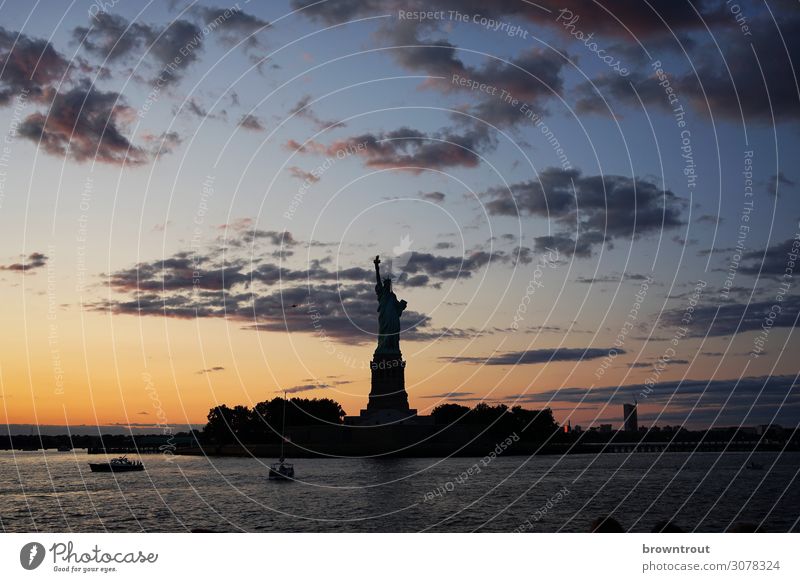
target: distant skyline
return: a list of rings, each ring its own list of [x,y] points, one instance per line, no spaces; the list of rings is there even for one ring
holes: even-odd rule
[[[13,0],[0,7],[0,277],[5,327],[0,346],[0,422],[16,425],[201,425],[215,404],[253,404],[282,394],[335,399],[352,415],[366,405],[376,330],[373,258],[380,254],[399,298],[407,301],[402,343],[410,405],[424,415],[442,402],[550,406],[559,422],[585,426],[622,418],[621,403],[639,399],[639,423],[696,427],[800,423],[797,258],[800,254],[800,86],[791,62],[800,62],[800,9],[788,0],[740,1],[741,19],[723,2],[704,0],[685,5],[666,0],[615,7],[613,15],[589,0],[554,2],[421,0],[136,3],[84,2],[55,6]]]

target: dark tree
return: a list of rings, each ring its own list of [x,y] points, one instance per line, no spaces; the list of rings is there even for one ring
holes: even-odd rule
[[[252,412],[246,406],[238,405],[231,408],[225,405],[221,405],[211,409],[207,417],[208,421],[204,430],[205,437],[213,442],[224,444],[232,443],[238,440],[243,442],[250,439],[252,424]]]
[[[463,420],[470,411],[469,407],[457,404],[445,403],[437,406],[432,410],[431,414],[437,424],[450,425]]]

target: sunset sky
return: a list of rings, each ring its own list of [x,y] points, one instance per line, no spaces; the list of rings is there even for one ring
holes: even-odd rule
[[[639,399],[640,422],[696,426],[800,422],[796,323],[800,306],[793,260],[800,247],[800,85],[789,64],[800,59],[800,9],[796,1],[741,2],[652,0],[607,11],[591,0],[548,2],[448,0],[292,1],[261,3],[113,2],[35,3],[11,0],[0,7],[0,271],[4,332],[0,338],[0,421],[11,425],[202,425],[209,408],[219,403],[252,405],[280,394],[334,398],[352,415],[366,405],[377,321],[373,259],[379,254],[407,308],[401,338],[410,403],[424,415],[441,402],[550,406],[559,422],[620,424],[622,403]]]

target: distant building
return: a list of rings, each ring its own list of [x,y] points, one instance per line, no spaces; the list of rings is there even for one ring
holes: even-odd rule
[[[626,432],[638,432],[638,426],[637,403],[635,402],[632,404],[623,404],[623,420],[624,418],[623,429]]]
[[[567,434],[570,434],[572,431],[571,422],[569,419],[567,425],[563,426],[563,432]]]
[[[612,425],[610,424],[600,424],[599,427],[599,432],[604,434],[611,433],[612,431]]]

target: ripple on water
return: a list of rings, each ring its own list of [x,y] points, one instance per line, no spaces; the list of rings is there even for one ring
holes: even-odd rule
[[[300,483],[269,482],[265,461],[255,459],[144,456],[146,472],[120,475],[89,473],[87,454],[77,451],[73,454],[0,452],[0,522],[6,531],[189,531],[195,529],[218,531],[512,531],[538,513],[530,531],[586,531],[595,517],[612,513],[626,528],[647,532],[657,521],[672,520],[687,530],[722,531],[738,520],[762,524],[767,531],[797,530],[800,511],[800,488],[797,481],[800,453],[759,453],[753,457],[766,468],[763,472],[743,469],[749,454],[650,454],[552,457],[500,457],[484,468],[478,459],[302,459],[295,461]],[[543,514],[540,509],[564,487],[570,492]],[[482,470],[459,481],[458,476],[477,463]]]

